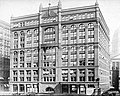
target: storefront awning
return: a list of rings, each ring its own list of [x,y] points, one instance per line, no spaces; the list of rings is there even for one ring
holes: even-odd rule
[[[92,95],[94,91],[95,88],[87,88],[86,91],[86,95]]]

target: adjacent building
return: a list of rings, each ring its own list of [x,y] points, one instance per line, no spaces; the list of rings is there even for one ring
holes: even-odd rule
[[[120,54],[120,28],[118,28],[114,33],[112,39],[111,45],[112,49],[111,47],[112,50],[111,51],[111,57],[114,57]]]
[[[31,92],[40,93],[47,93],[52,92],[65,94],[63,93],[87,94],[88,91],[92,89],[96,89],[100,88],[102,92],[106,90],[110,87],[109,80],[109,62],[110,58],[109,53],[109,30],[97,3],[95,5],[80,7],[66,9],[62,9],[62,5],[59,0],[58,6],[50,6],[45,8],[40,5],[39,9],[39,13],[28,15],[17,17],[11,17],[11,48],[10,53],[11,51],[10,72],[10,88],[12,93],[27,93]]]
[[[0,21],[0,91],[8,91],[9,89],[9,84],[10,70],[10,25],[7,23],[1,20]]]
[[[111,67],[112,65],[111,74],[111,85],[116,89],[114,90],[119,90],[120,88],[120,79],[119,81],[120,75],[120,55],[118,55],[111,58]]]

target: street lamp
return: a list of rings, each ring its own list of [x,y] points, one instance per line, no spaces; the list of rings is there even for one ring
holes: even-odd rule
[[[99,84],[100,78],[97,78],[96,81],[98,84],[98,91],[97,89],[98,96],[99,96],[99,90],[100,92],[99,88]]]

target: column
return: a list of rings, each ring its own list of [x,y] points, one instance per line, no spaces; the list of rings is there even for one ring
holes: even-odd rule
[[[20,68],[20,51],[18,51],[18,67],[16,68]]]
[[[68,82],[70,82],[71,81],[70,76],[70,69],[68,69]]]
[[[59,48],[56,47],[55,50],[56,48],[56,60],[55,58],[56,62],[56,82],[61,82],[61,76],[62,78],[61,71],[61,66],[62,62],[61,58],[62,60],[61,50],[63,49]]]
[[[25,49],[24,54],[24,67],[27,67],[27,61],[26,63],[27,59],[26,56],[27,50]],[[24,45],[25,43],[25,48],[27,47],[27,42],[26,44],[27,39],[26,41],[27,36],[27,32],[25,30],[25,38]]]
[[[34,74],[33,70],[31,70],[31,81],[34,82],[33,78]]]
[[[70,95],[71,90],[70,92],[70,84],[68,84],[68,92]]]
[[[24,84],[24,92],[26,95],[26,84]]]
[[[12,92],[13,94],[13,84],[11,83],[9,84],[10,88],[9,90],[11,94]]]
[[[26,70],[24,70],[24,81],[26,82],[27,81],[26,78]]]
[[[81,93],[79,91],[79,85],[77,85],[77,94]]]
[[[12,32],[11,37],[11,42],[10,40],[11,44],[10,42],[11,49],[14,49],[14,32]]]
[[[77,53],[76,56],[77,54],[77,66],[79,66],[79,45],[77,45],[77,51],[76,49]],[[77,27],[77,44],[79,44],[79,25],[75,26]]]
[[[88,70],[89,69],[85,68],[85,81],[88,81]]]
[[[17,83],[18,88],[17,93],[20,93],[19,83],[18,85]]]
[[[25,46],[24,44],[25,48],[27,47],[27,39],[26,41],[27,37],[27,30],[23,31],[25,32],[24,41]]]
[[[29,30],[33,32],[30,33],[32,34],[31,39],[32,37],[32,46],[30,47],[34,47],[34,29]]]
[[[60,1],[58,3],[58,23],[59,21],[58,26],[58,31],[59,37],[59,41],[58,41],[61,46],[62,39],[61,35],[62,37],[62,34],[61,27],[62,29],[61,24],[61,17],[62,5]]]
[[[20,30],[18,33],[18,48],[22,48],[20,46]]]
[[[17,79],[18,77],[18,83],[20,80],[20,74],[19,70],[17,70],[18,74]]]
[[[43,36],[42,31],[42,27],[40,26],[42,22],[42,4],[40,4],[39,8],[39,12],[38,16],[39,20],[38,23],[39,21],[38,27],[39,25],[38,32],[39,36],[38,37],[38,42],[39,40],[38,44],[38,87],[39,85],[38,90],[38,94],[40,91],[40,83],[39,82],[43,81],[42,80],[42,72],[41,74],[42,70],[41,66],[42,68],[41,59],[41,50],[42,38],[42,34]]]
[[[10,59],[10,75],[11,79],[10,77],[10,82],[13,81],[13,71],[12,67],[13,69],[14,57],[14,51],[11,51],[10,54],[11,54]]]
[[[86,23],[85,28],[85,44],[86,42],[85,51],[85,66],[89,65],[88,64],[88,43],[87,45],[88,41],[88,27]]]
[[[77,67],[77,82],[79,82],[79,69]]]
[[[69,67],[71,62],[70,59],[70,54],[71,56],[70,52],[71,46],[66,46],[68,50],[68,65]],[[70,24],[68,27],[68,40],[67,44],[70,44],[71,37],[70,36]]]

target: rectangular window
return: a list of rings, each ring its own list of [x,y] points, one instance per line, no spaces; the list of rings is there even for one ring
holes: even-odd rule
[[[71,80],[69,81],[77,81],[77,70],[75,69],[71,69],[70,72],[70,78]]]
[[[31,67],[31,63],[27,63],[27,67]]]
[[[38,81],[38,77],[33,77],[34,82],[35,81]]]
[[[21,84],[19,85],[20,89],[20,92],[24,92],[25,89],[23,84]]]
[[[24,77],[20,77],[20,81],[24,81]]]
[[[67,84],[63,84],[62,87],[62,93],[68,93],[68,89],[69,89]]]
[[[20,61],[24,61],[24,57],[20,57]]]
[[[85,81],[85,69],[80,69],[79,72],[79,81]]]
[[[85,54],[79,54],[79,58],[81,59],[85,59]]]
[[[88,38],[88,42],[94,42],[94,38]]]
[[[88,58],[94,58],[94,53],[92,54],[88,54]]]
[[[85,36],[85,32],[80,30],[79,32],[79,36]]]
[[[88,51],[93,51],[94,50],[94,46],[93,45],[89,45],[88,47]]]
[[[27,75],[30,76],[31,76],[31,70],[26,70]]]
[[[17,92],[18,91],[18,87],[17,84],[13,84],[13,92]]]
[[[17,75],[18,74],[17,71],[13,71],[13,75]]]
[[[89,30],[88,33],[88,35],[94,35],[94,31],[93,30]]]
[[[27,79],[27,81],[31,81],[31,77],[26,77]]]
[[[24,63],[20,63],[20,66],[21,68],[24,67]]]
[[[20,39],[21,42],[24,42],[25,40],[24,36],[23,38],[22,36]]]
[[[79,43],[85,43],[85,39],[84,38],[80,38],[79,41]]]
[[[62,69],[62,81],[68,81],[68,69]]]
[[[81,60],[79,60],[79,65],[81,66],[85,66],[85,59]]]
[[[94,79],[94,69],[88,69],[88,81],[94,81],[95,77]]]
[[[20,44],[21,48],[24,48],[24,43],[22,43]]]
[[[94,60],[88,60],[88,64],[89,66],[93,66],[94,64]]]
[[[17,81],[17,77],[13,77],[13,81]]]

